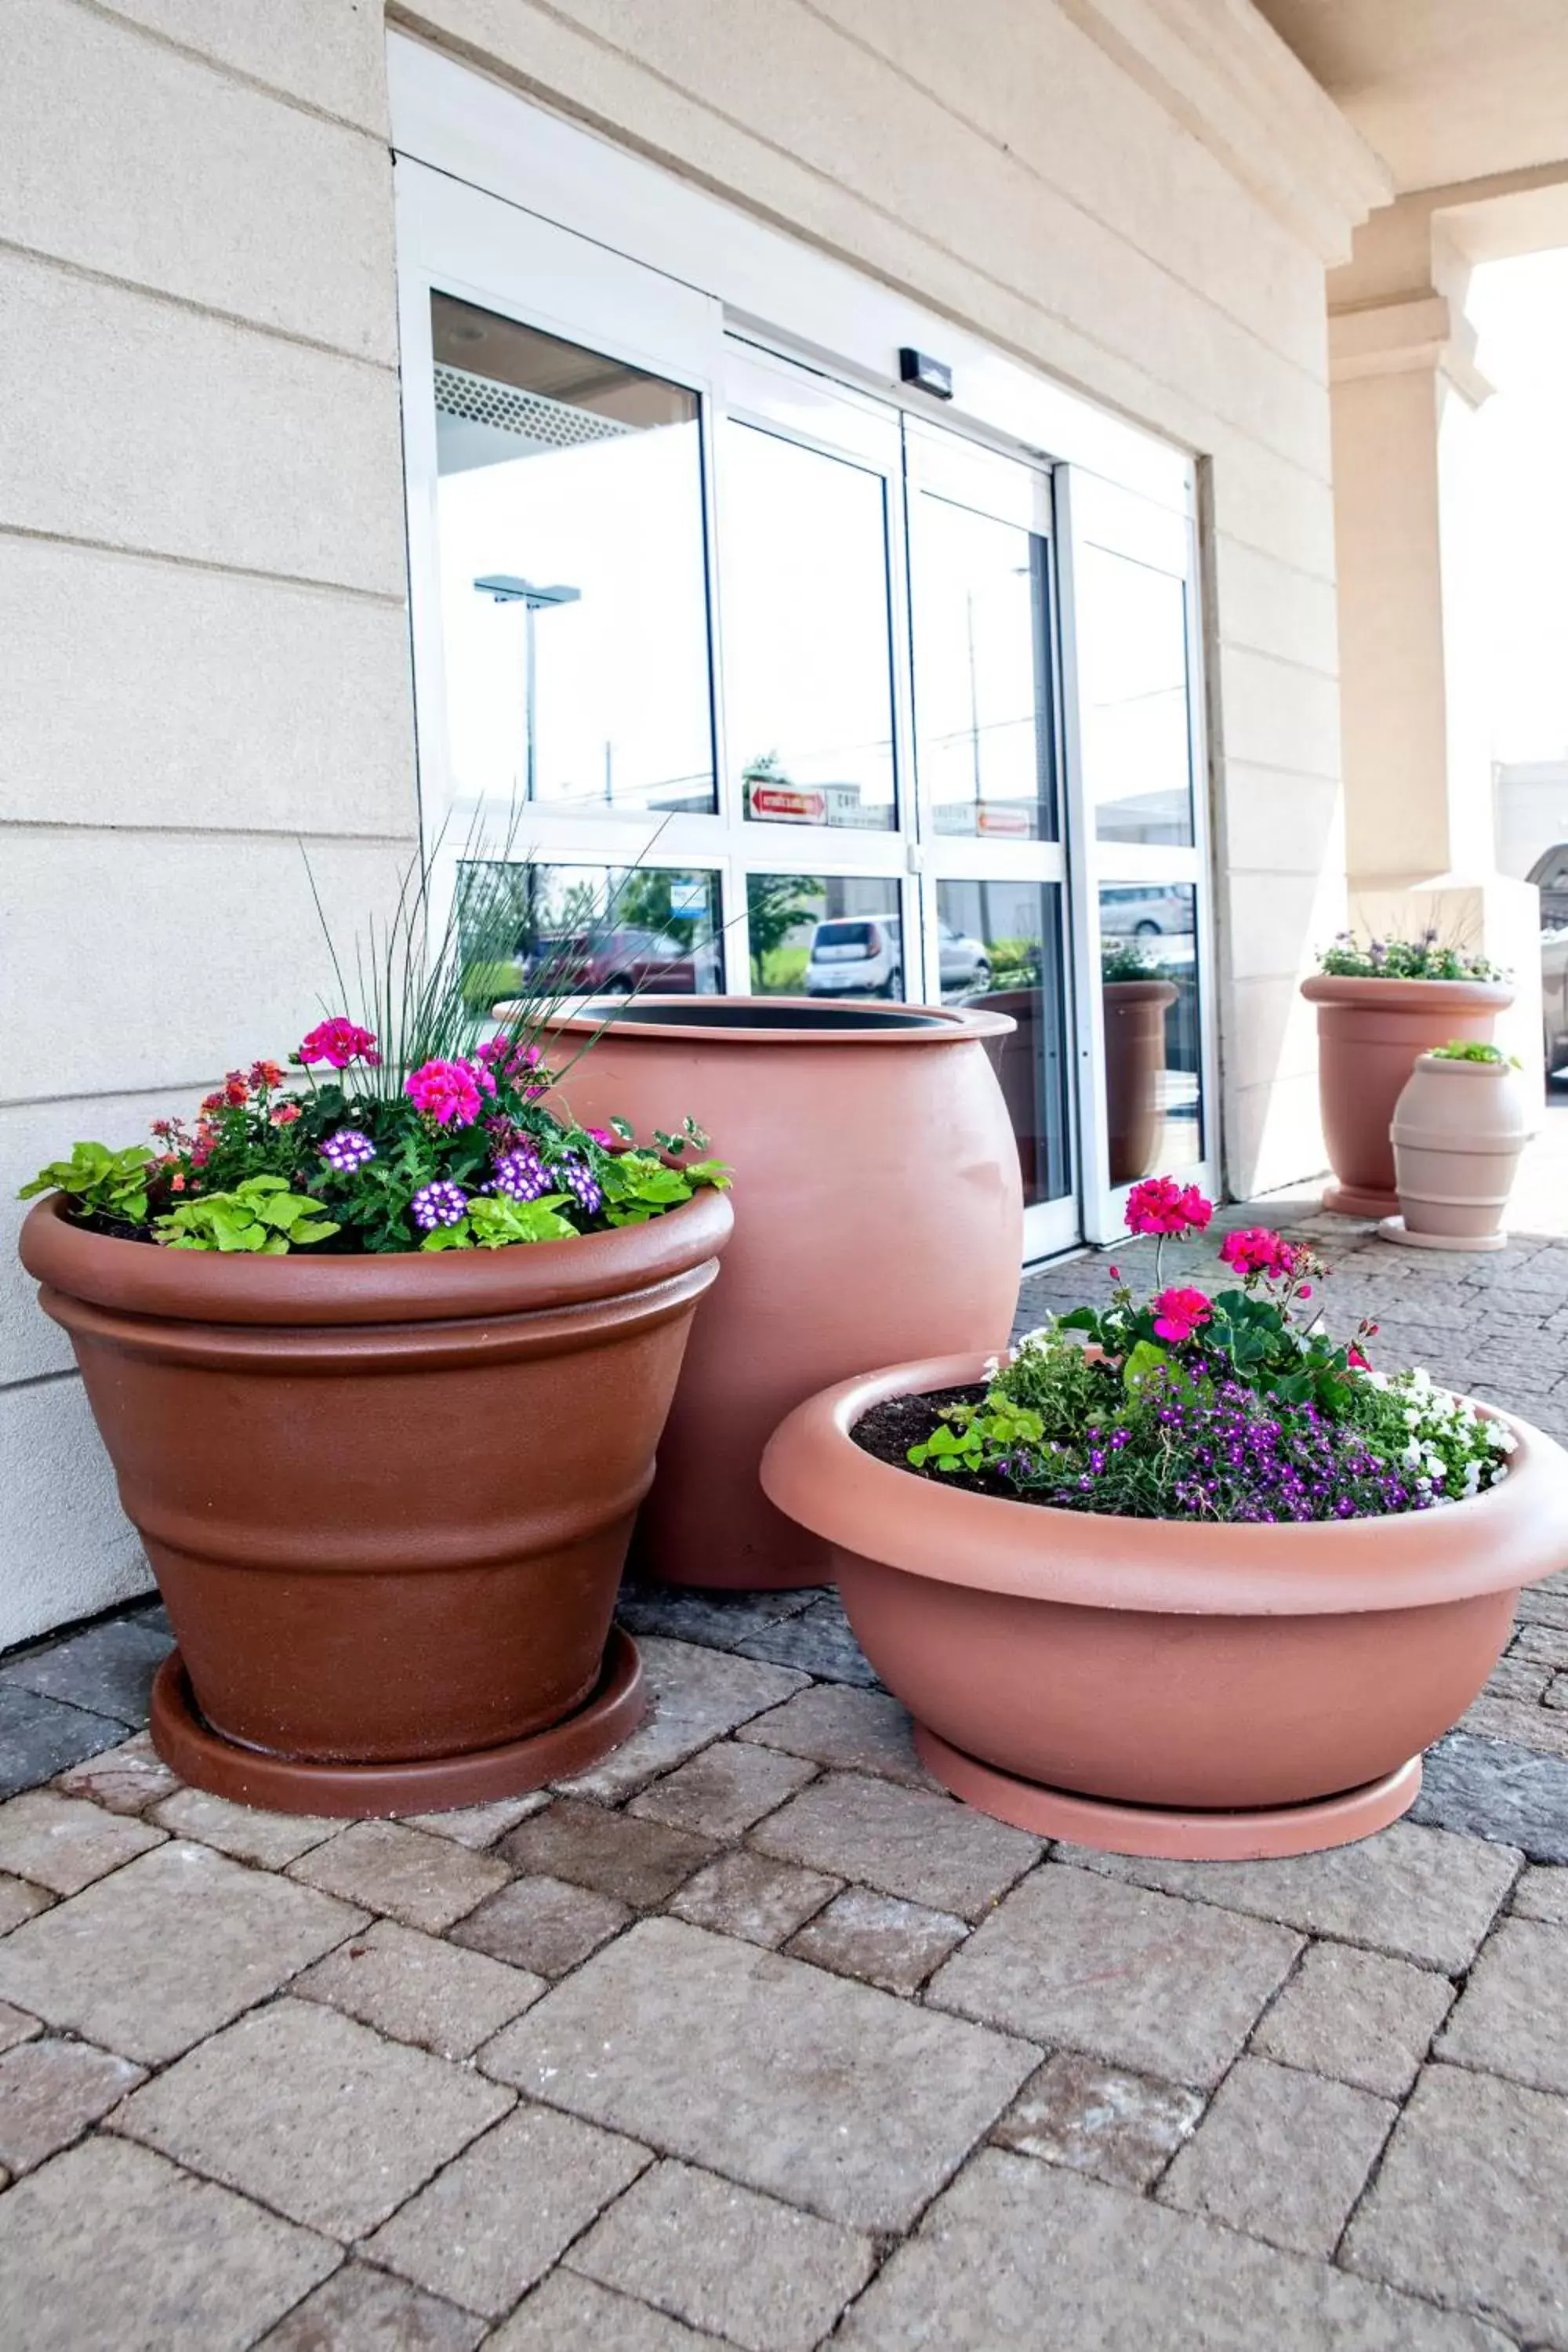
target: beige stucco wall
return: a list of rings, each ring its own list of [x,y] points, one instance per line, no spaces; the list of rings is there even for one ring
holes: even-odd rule
[[[6,825],[0,1192],[81,1134],[121,1139],[241,1059],[290,1044],[311,1015],[323,969],[295,837],[306,836],[330,905],[347,921],[379,895],[416,828],[382,26],[373,0],[34,0],[12,12],[0,109],[0,814]],[[1295,989],[1312,946],[1337,921],[1343,877],[1322,255],[1257,194],[1258,124],[1238,106],[1226,162],[1196,132],[1193,93],[1173,109],[1083,27],[1087,0],[426,0],[396,19],[871,272],[1212,459],[1208,479],[1226,1139],[1232,1182],[1249,1190],[1319,1165],[1312,1046]],[[61,1341],[13,1268],[5,1235],[0,1445],[13,1538],[0,1590],[0,1644],[107,1602],[140,1573]]]

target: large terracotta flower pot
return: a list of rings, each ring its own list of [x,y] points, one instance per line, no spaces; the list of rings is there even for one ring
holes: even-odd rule
[[[99,1235],[67,1222],[57,1196],[36,1204],[22,1229],[23,1263],[42,1282],[41,1304],[69,1333],[127,1513],[142,1536],[179,1643],[154,1693],[153,1741],[186,1780],[242,1801],[306,1813],[403,1813],[510,1795],[588,1763],[634,1729],[645,1710],[635,1649],[621,1634],[605,1649],[622,1565],[698,1303],[713,1281],[732,1216],[725,1197],[707,1192],[649,1224],[556,1242],[461,1254],[269,1257],[178,1252]]]
[[[917,1717],[917,1743],[929,1768],[961,1797],[1016,1825],[1116,1852],[1183,1857],[1238,1858],[1306,1851],[1367,1834],[1406,1810],[1419,1788],[1421,1750],[1452,1726],[1481,1688],[1509,1634],[1520,1588],[1568,1561],[1568,1455],[1521,1423],[1507,1483],[1473,1499],[1425,1513],[1303,1526],[1202,1525],[1069,1512],[948,1487],[875,1459],[852,1442],[854,1424],[886,1397],[949,1390],[984,1376],[979,1357],[907,1363],[843,1382],[795,1409],[766,1449],[762,1478],[775,1503],[831,1543],[844,1604],[870,1663]]]
[[[1419,1054],[1451,1040],[1490,1042],[1495,1020],[1513,1001],[1513,990],[1501,984],[1463,982],[1383,979],[1316,974],[1302,982],[1302,994],[1317,1007],[1321,1109],[1326,1149],[1335,1180],[1323,1192],[1323,1208],[1351,1216],[1381,1217],[1396,1212],[1398,1204],[1390,1129],[1394,1106]]]
[[[678,1584],[774,1589],[820,1584],[830,1573],[826,1546],[774,1510],[757,1484],[761,1452],[778,1419],[803,1398],[879,1353],[889,1358],[928,1346],[997,1350],[1007,1342],[1023,1249],[1018,1153],[986,1045],[1012,1025],[994,1013],[818,1001],[646,997],[621,1007],[591,1054],[566,1076],[563,1091],[575,1117],[598,1125],[619,1114],[646,1136],[672,1102],[687,1107],[735,1171],[741,1210],[722,1282],[694,1332],[633,1553],[639,1569]],[[598,1027],[593,1012],[558,1024],[571,1039]]]
[[[1411,1245],[1486,1251],[1504,1246],[1502,1222],[1519,1160],[1531,1132],[1523,1088],[1510,1063],[1458,1060],[1425,1053],[1418,1057],[1395,1106],[1391,1131],[1401,1215],[1384,1225],[1388,1236]]]
[[[1110,1181],[1118,1186],[1150,1174],[1154,1163],[1160,1127],[1160,1077],[1165,1067],[1165,1016],[1179,992],[1170,980],[1154,978],[1102,982]]]

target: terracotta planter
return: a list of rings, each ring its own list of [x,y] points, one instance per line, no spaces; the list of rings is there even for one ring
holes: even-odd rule
[[[1318,974],[1302,982],[1302,994],[1317,1007],[1321,1108],[1326,1150],[1336,1180],[1323,1194],[1323,1207],[1338,1213],[1373,1218],[1391,1214],[1399,1207],[1389,1132],[1394,1106],[1419,1054],[1450,1041],[1491,1041],[1495,1018],[1513,1002],[1513,990],[1503,985],[1465,982],[1380,980]]]
[[[1474,1250],[1503,1246],[1502,1221],[1521,1154],[1530,1134],[1523,1088],[1511,1064],[1456,1060],[1425,1053],[1418,1057],[1395,1106],[1391,1132],[1401,1214],[1389,1236],[1410,1244]]]
[[[1133,1181],[1151,1172],[1156,1154],[1160,1125],[1159,1078],[1165,1066],[1165,1015],[1179,992],[1168,980],[1152,978],[1102,983],[1110,1180],[1113,1186]]]
[[[574,1115],[595,1125],[622,1115],[645,1137],[673,1103],[689,1108],[736,1172],[742,1209],[721,1284],[694,1332],[633,1553],[639,1568],[676,1584],[774,1589],[818,1584],[829,1576],[827,1548],[772,1508],[757,1483],[762,1449],[780,1418],[803,1398],[879,1352],[890,1358],[926,1345],[994,1350],[1005,1343],[1016,1302],[1022,1246],[1019,1157],[986,1045],[1012,1027],[995,1013],[816,1001],[645,997],[626,1007],[563,1086]],[[559,1024],[571,1036],[596,1027],[593,1015]]]
[[[968,1356],[902,1365],[843,1382],[796,1409],[768,1446],[762,1475],[773,1500],[831,1543],[844,1602],[870,1663],[917,1717],[917,1743],[930,1769],[961,1797],[1013,1823],[1115,1852],[1229,1859],[1306,1851],[1363,1836],[1405,1811],[1419,1788],[1421,1750],[1450,1727],[1479,1691],[1509,1635],[1520,1588],[1568,1560],[1568,1455],[1520,1422],[1510,1479],[1491,1493],[1429,1513],[1310,1526],[1200,1526],[1060,1511],[939,1486],[868,1456],[848,1434],[866,1412],[889,1395],[944,1390],[982,1378],[982,1360]]]
[[[189,1780],[240,1801],[307,1813],[402,1813],[510,1795],[585,1765],[627,1735],[645,1712],[636,1652],[623,1635],[605,1649],[625,1554],[698,1303],[713,1281],[732,1219],[726,1198],[707,1192],[649,1224],[566,1241],[474,1254],[259,1257],[175,1252],[82,1232],[47,1198],[26,1217],[20,1248],[46,1310],[68,1330],[127,1513],[142,1534],[180,1646],[159,1677],[152,1727],[160,1753]]]

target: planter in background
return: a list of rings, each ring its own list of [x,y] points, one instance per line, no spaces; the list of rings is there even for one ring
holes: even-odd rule
[[[1102,983],[1110,1182],[1114,1186],[1135,1181],[1150,1172],[1156,1154],[1161,1112],[1159,1083],[1166,1064],[1165,1015],[1179,994],[1169,980],[1152,978]]]
[[[1493,1250],[1506,1245],[1502,1222],[1520,1158],[1531,1132],[1522,1085],[1510,1063],[1467,1061],[1425,1053],[1418,1056],[1397,1102],[1391,1129],[1400,1214],[1383,1223],[1384,1237],[1411,1245],[1468,1251]]]
[[[1568,1560],[1568,1454],[1521,1423],[1507,1483],[1473,1499],[1426,1513],[1300,1526],[1203,1525],[1065,1511],[949,1487],[872,1458],[849,1434],[865,1412],[889,1396],[942,1391],[983,1379],[983,1359],[969,1355],[902,1365],[846,1381],[798,1407],[769,1444],[762,1475],[773,1500],[831,1544],[845,1607],[870,1664],[917,1717],[917,1745],[927,1765],[957,1796],[1015,1825],[1110,1851],[1166,1857],[1237,1859],[1309,1851],[1364,1836],[1405,1811],[1420,1786],[1420,1751],[1451,1727],[1479,1693],[1509,1636],[1520,1588]]]
[[[1490,1042],[1496,1017],[1513,1002],[1513,991],[1505,985],[1473,982],[1383,979],[1318,974],[1302,982],[1302,994],[1317,1007],[1321,1105],[1325,1143],[1335,1181],[1323,1192],[1323,1208],[1352,1216],[1381,1217],[1396,1213],[1399,1204],[1389,1131],[1396,1102],[1419,1055],[1449,1041]]]
[[[355,1256],[245,1256],[174,1251],[82,1231],[48,1198],[27,1215],[20,1247],[47,1311],[68,1331],[127,1513],[142,1535],[179,1643],[155,1686],[152,1731],[160,1754],[189,1781],[240,1801],[306,1814],[402,1814],[510,1796],[591,1763],[636,1727],[646,1709],[636,1648],[610,1622],[626,1548],[698,1304],[713,1281],[732,1220],[725,1196],[710,1192],[644,1226],[496,1251]]]
[[[987,1050],[1012,1024],[995,1013],[816,1000],[642,997],[623,1007],[562,1087],[575,1117],[594,1125],[622,1116],[645,1138],[673,1104],[691,1113],[734,1171],[742,1206],[722,1282],[697,1326],[659,1453],[658,1474],[642,1514],[632,1558],[640,1570],[674,1583],[745,1589],[809,1587],[830,1575],[826,1545],[772,1507],[758,1484],[758,1463],[770,1433],[795,1403],[880,1352],[889,1358],[936,1346],[985,1351],[1005,1346],[1016,1304],[1023,1241],[1018,1149]],[[593,1033],[606,1012],[594,1010],[556,1024],[564,1045]]]

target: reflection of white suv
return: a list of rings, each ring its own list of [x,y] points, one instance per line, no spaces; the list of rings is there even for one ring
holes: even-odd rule
[[[900,992],[902,976],[900,920],[895,914],[879,914],[866,917],[829,919],[816,923],[810,945],[805,980],[807,994],[837,996],[865,992],[893,997]]]
[[[1147,939],[1168,934],[1190,934],[1194,929],[1193,898],[1190,887],[1158,884],[1103,887],[1100,894],[1100,918],[1102,933]]]

